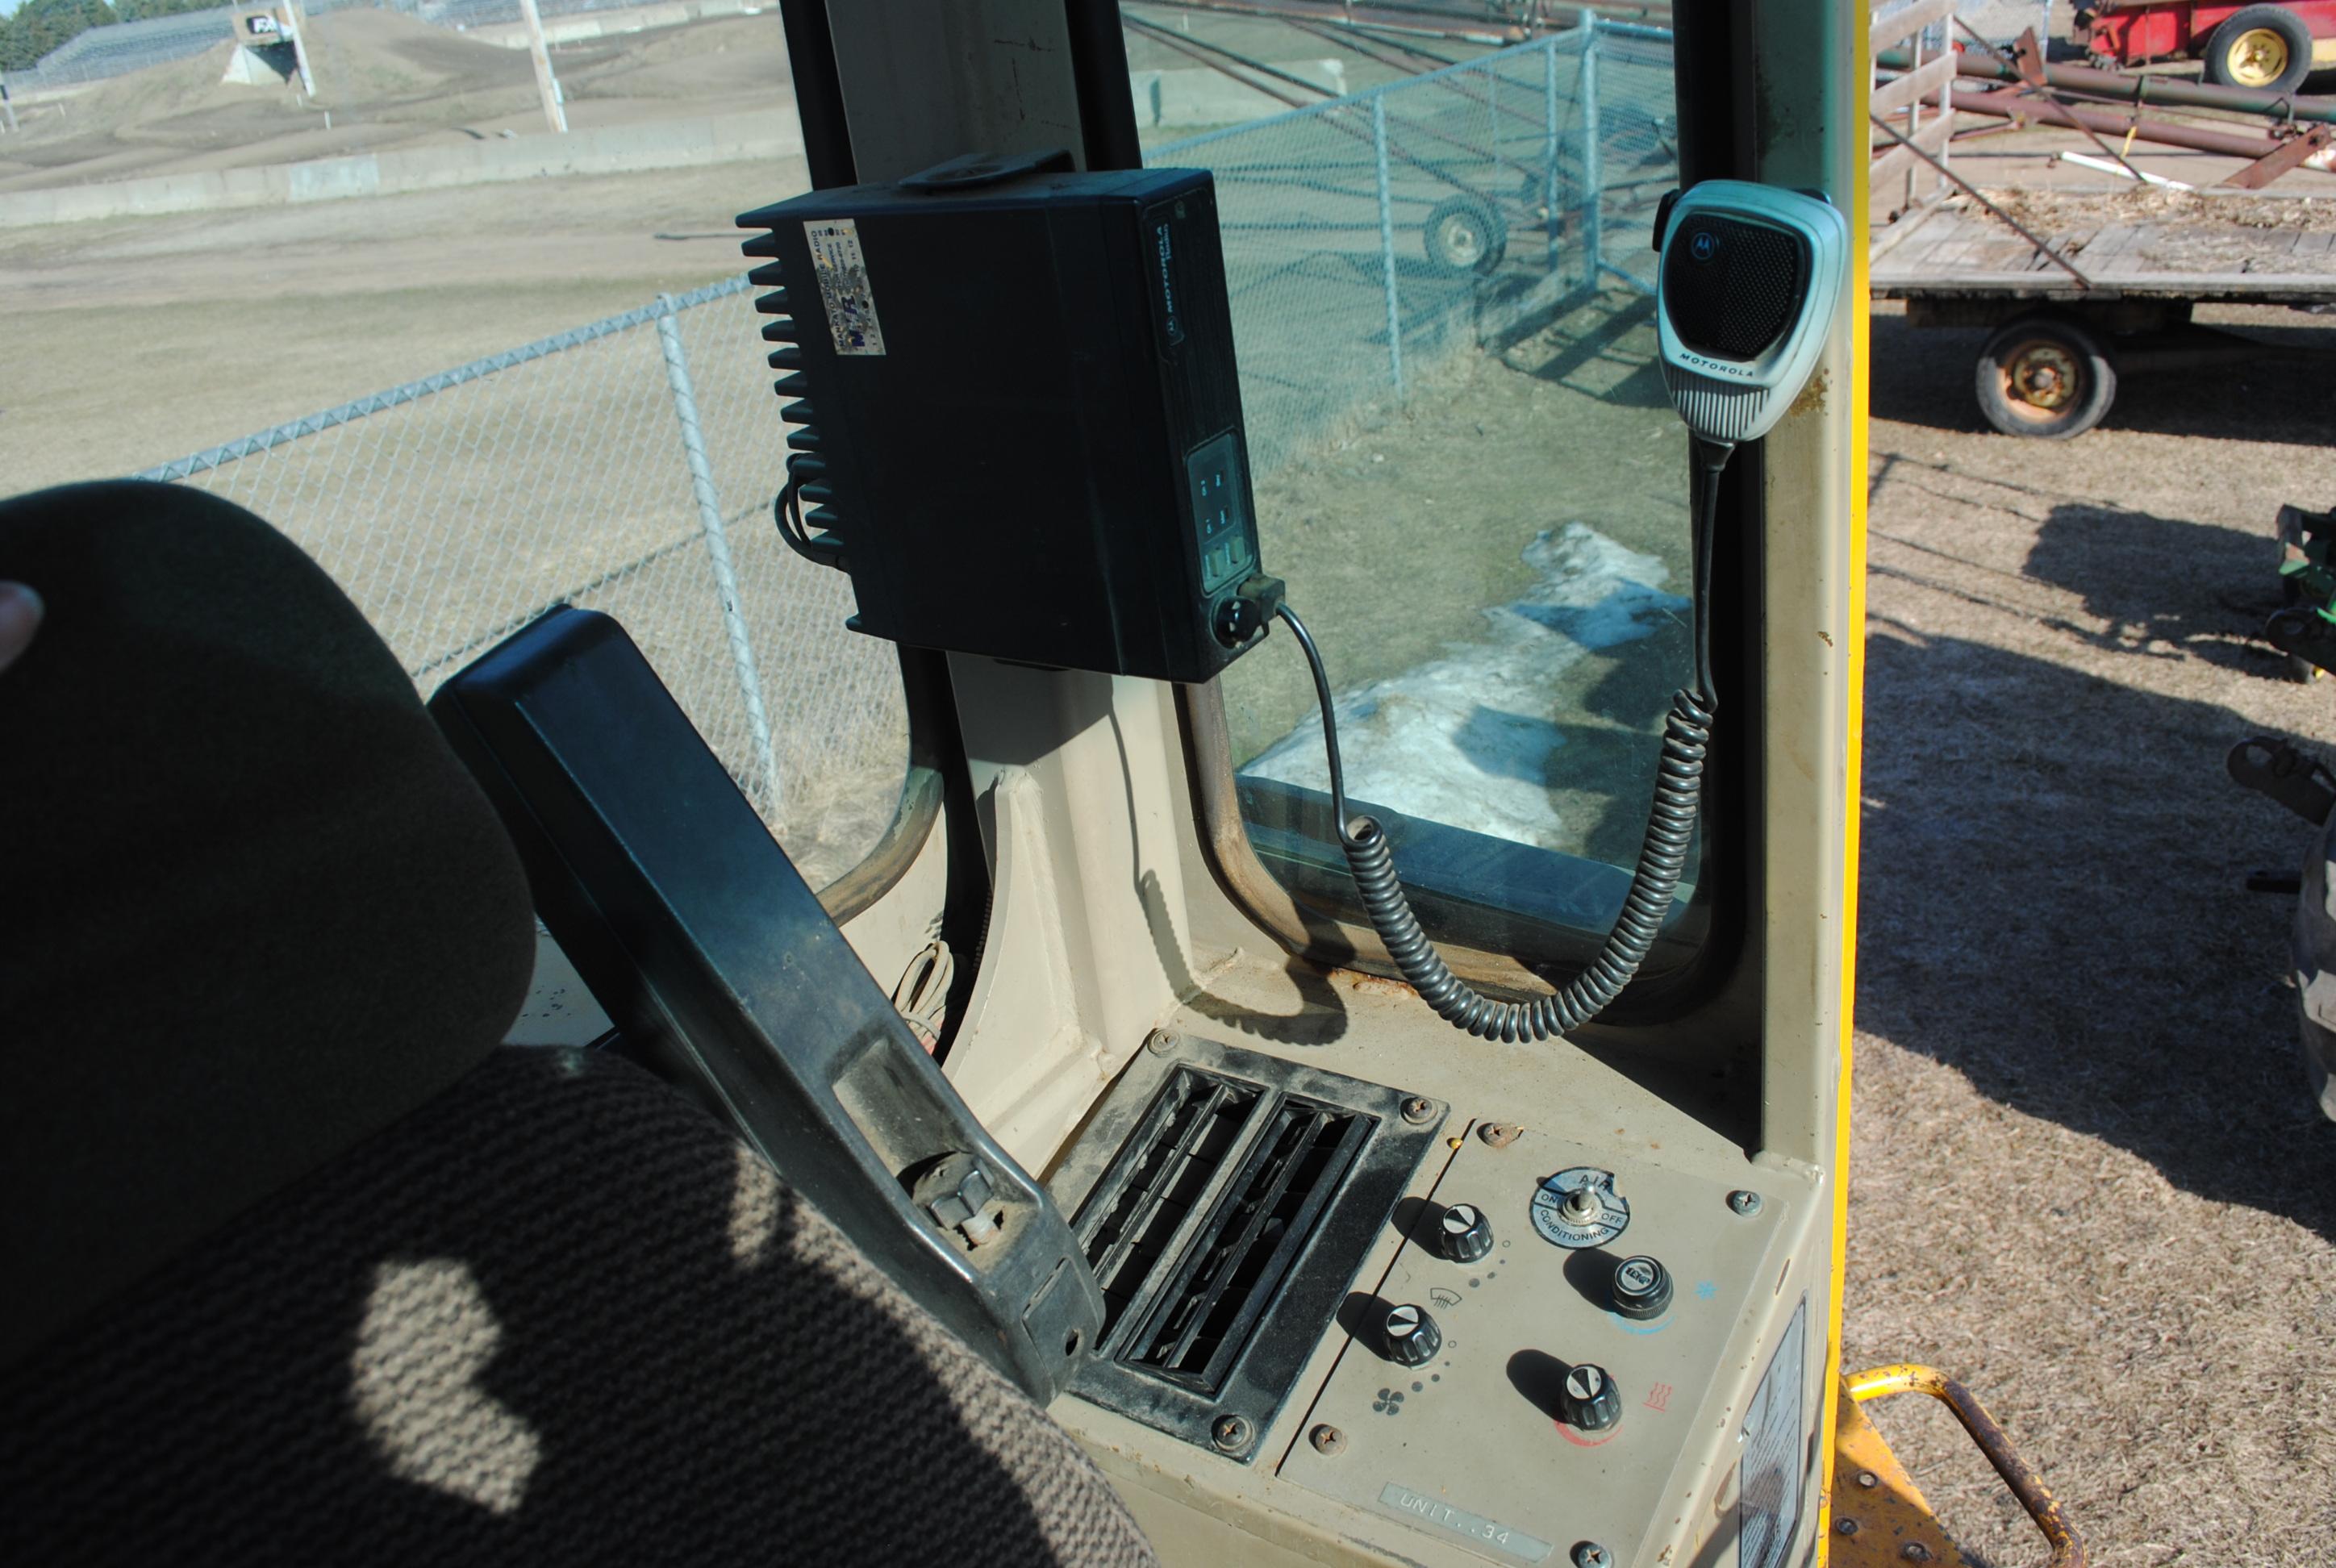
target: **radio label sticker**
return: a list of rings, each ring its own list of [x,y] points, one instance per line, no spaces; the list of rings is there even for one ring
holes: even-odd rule
[[[882,355],[887,353],[854,219],[805,221],[803,229],[836,351],[842,355]]]

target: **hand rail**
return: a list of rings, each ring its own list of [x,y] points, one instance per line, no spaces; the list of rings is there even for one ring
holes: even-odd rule
[[[1851,1398],[1859,1403],[1907,1392],[1925,1393],[1945,1404],[2042,1533],[2051,1548],[2050,1568],[2085,1568],[2087,1554],[2081,1541],[2033,1468],[2015,1451],[2007,1434],[1964,1386],[1934,1368],[1918,1364],[1899,1364],[1872,1368],[1844,1379]]]

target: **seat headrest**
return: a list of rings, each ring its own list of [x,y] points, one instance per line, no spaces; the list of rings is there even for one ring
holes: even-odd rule
[[[398,661],[345,594],[297,547],[241,508],[182,487],[120,482],[64,487],[0,503],[0,579],[29,583],[46,600],[46,618],[28,651],[0,677],[0,1217],[12,1284],[0,1297],[1,1366],[242,1210],[414,1108],[471,1069],[503,1037],[526,996],[535,944],[524,873],[492,809],[440,736]]]

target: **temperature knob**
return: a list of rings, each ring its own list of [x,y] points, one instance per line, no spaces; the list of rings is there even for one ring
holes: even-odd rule
[[[1611,1379],[1601,1367],[1582,1363],[1569,1370],[1562,1388],[1562,1405],[1564,1419],[1572,1426],[1587,1432],[1601,1431],[1615,1426],[1621,1415],[1621,1396]]]
[[[1644,1254],[1625,1259],[1616,1267],[1611,1288],[1612,1309],[1619,1316],[1634,1320],[1648,1320],[1660,1316],[1671,1302],[1672,1286],[1668,1271],[1659,1261]]]
[[[1479,1261],[1491,1251],[1494,1239],[1488,1217],[1474,1204],[1459,1203],[1447,1207],[1441,1217],[1436,1240],[1436,1249],[1446,1261],[1465,1264]]]
[[[1388,1359],[1406,1367],[1419,1367],[1432,1359],[1442,1347],[1441,1331],[1427,1312],[1418,1305],[1399,1305],[1389,1310],[1383,1322],[1383,1343]]]

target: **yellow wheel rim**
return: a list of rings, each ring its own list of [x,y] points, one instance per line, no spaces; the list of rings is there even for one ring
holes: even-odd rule
[[[2040,424],[2055,419],[2083,398],[2086,373],[2076,355],[2061,345],[2047,340],[2031,340],[2019,345],[1999,363],[1999,375],[2011,412],[2025,420]]]
[[[2265,27],[2250,30],[2233,41],[2224,57],[2228,75],[2238,84],[2251,88],[2266,88],[2279,80],[2287,71],[2292,57],[2286,39],[2274,29]]]

